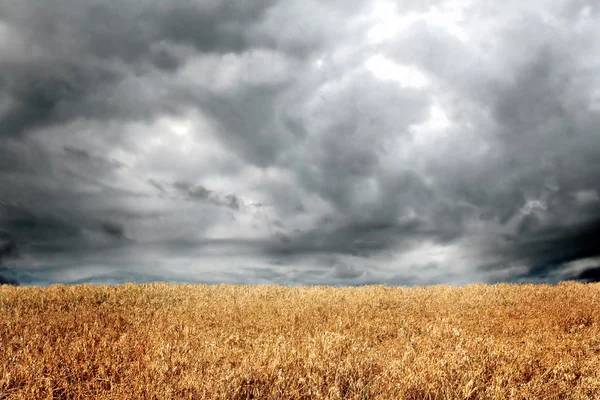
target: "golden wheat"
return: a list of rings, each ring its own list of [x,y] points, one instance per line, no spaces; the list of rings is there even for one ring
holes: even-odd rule
[[[558,285],[470,285],[458,288],[445,286],[402,288],[370,286],[352,288],[208,285],[177,285],[163,284],[108,286],[55,286],[47,288],[0,287],[0,399],[433,399],[600,399],[600,284],[580,284],[571,282]]]

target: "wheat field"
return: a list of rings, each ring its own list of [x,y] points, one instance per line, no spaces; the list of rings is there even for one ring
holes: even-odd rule
[[[600,399],[600,284],[567,283],[556,285],[513,285],[509,284],[399,288],[368,286],[353,288],[158,284],[107,286],[0,287],[0,399],[494,399]]]

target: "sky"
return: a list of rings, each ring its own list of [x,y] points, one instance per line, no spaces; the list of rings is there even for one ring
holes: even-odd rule
[[[600,281],[600,5],[581,0],[446,0],[373,1],[271,0],[236,1],[196,0],[5,0],[0,3],[0,282],[32,285],[166,281],[170,282],[304,285],[413,285],[518,282]]]

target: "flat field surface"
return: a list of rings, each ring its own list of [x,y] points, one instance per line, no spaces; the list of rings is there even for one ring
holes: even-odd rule
[[[600,399],[600,284],[568,283],[557,285],[482,285],[397,288],[370,286],[352,288],[158,284],[113,286],[53,286],[48,288],[0,287],[0,399],[433,399]]]

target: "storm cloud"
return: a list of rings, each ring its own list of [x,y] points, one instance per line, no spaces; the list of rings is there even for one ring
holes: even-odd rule
[[[55,283],[150,281],[360,285],[375,283],[402,285],[481,282],[555,282],[567,279],[597,281],[600,256],[600,10],[594,2],[561,0],[520,2],[460,1],[395,2],[354,0],[338,3],[299,0],[236,2],[193,0],[158,1],[26,0],[0,2],[0,282],[44,285]]]

